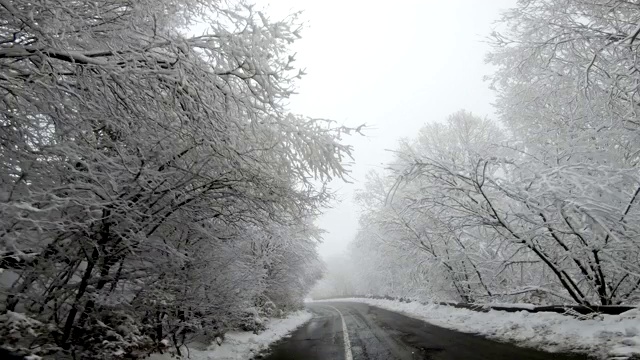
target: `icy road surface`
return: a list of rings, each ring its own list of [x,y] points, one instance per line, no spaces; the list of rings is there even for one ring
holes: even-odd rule
[[[315,360],[331,360],[335,359],[358,360],[424,359],[445,360],[565,360],[589,359],[584,355],[554,354],[518,347],[511,344],[497,342],[473,335],[445,329],[393,312],[360,303],[345,302],[307,303],[307,309],[315,315],[307,324],[297,330],[289,337],[275,344],[265,360]],[[346,326],[347,332],[342,330]]]

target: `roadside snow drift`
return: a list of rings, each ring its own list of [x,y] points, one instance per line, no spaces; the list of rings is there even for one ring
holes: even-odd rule
[[[284,337],[297,328],[311,319],[312,315],[306,311],[299,311],[283,319],[271,319],[268,324],[266,330],[259,334],[254,334],[250,332],[228,332],[225,336],[225,341],[220,345],[214,344],[207,346],[205,350],[188,349],[180,349],[185,354],[184,359],[201,360],[245,360],[250,359],[261,351],[266,349],[272,343]],[[148,360],[166,360],[173,359],[169,354],[153,354]]]
[[[496,340],[513,342],[523,346],[532,347],[554,352],[586,352],[604,359],[625,359],[633,355],[640,355],[640,309],[631,310],[619,315],[598,315],[596,319],[580,320],[570,316],[547,312],[533,313],[522,311],[513,313],[493,310],[485,313],[434,304],[425,305],[418,302],[402,302],[390,300],[359,298],[324,300],[318,302],[359,302],[404,314],[446,328],[468,333],[477,333]]]

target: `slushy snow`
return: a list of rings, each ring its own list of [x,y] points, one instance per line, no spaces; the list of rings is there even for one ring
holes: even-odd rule
[[[434,325],[467,333],[480,334],[495,340],[513,342],[522,346],[531,347],[553,352],[585,352],[603,359],[626,359],[633,355],[640,355],[640,309],[637,308],[619,315],[599,315],[593,319],[581,320],[571,316],[548,312],[531,313],[526,311],[510,312],[491,310],[486,313],[434,304],[425,305],[418,302],[402,302],[391,300],[360,298],[348,298],[345,299],[321,300],[336,302],[359,302],[404,314],[408,316],[428,322]]]
[[[182,359],[201,360],[243,360],[250,359],[260,352],[268,348],[270,344],[281,339],[311,319],[312,314],[306,311],[300,311],[290,315],[283,319],[269,319],[266,330],[258,334],[250,332],[230,332],[226,333],[224,342],[220,345],[214,342],[203,350],[199,350],[191,348],[187,349],[180,349],[185,354]],[[174,359],[168,354],[152,354],[149,360],[165,360]]]

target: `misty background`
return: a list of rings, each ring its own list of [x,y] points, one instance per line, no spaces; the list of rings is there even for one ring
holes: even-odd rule
[[[483,77],[492,73],[492,67],[485,63],[485,56],[491,46],[486,42],[502,12],[515,4],[515,0],[503,0],[478,2],[473,0],[422,1],[402,0],[393,2],[349,1],[274,0],[257,2],[266,5],[274,18],[300,10],[307,25],[302,32],[302,38],[293,45],[297,61],[308,73],[297,82],[297,94],[291,97],[290,105],[292,112],[333,120],[353,128],[366,123],[365,137],[357,135],[345,137],[345,141],[354,146],[354,161],[351,167],[351,185],[337,180],[331,184],[339,200],[319,218],[317,225],[326,230],[319,251],[324,259],[341,254],[356,234],[359,211],[353,200],[354,190],[362,186],[365,176],[371,170],[381,170],[392,157],[387,150],[395,148],[401,138],[413,136],[425,123],[444,121],[449,114],[464,109],[482,117],[494,117],[492,105],[495,95]]]

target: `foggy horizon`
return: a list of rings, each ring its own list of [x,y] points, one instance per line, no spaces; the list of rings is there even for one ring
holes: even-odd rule
[[[502,12],[515,4],[515,0],[486,1],[479,9],[472,0],[434,1],[405,0],[394,3],[393,7],[370,5],[368,1],[312,1],[272,0],[257,3],[280,14],[301,11],[306,24],[301,33],[302,37],[295,45],[296,61],[307,72],[297,84],[297,93],[290,98],[290,107],[293,112],[319,118],[330,119],[350,127],[366,125],[363,136],[357,134],[345,137],[345,141],[354,146],[354,161],[350,169],[353,183],[347,184],[339,180],[334,181],[331,187],[342,201],[334,202],[334,208],[326,211],[316,224],[327,231],[319,248],[320,254],[326,259],[336,255],[343,255],[347,245],[356,235],[359,209],[353,200],[354,190],[362,187],[366,174],[371,170],[382,171],[392,156],[388,151],[395,149],[402,138],[411,138],[425,123],[444,122],[450,114],[463,109],[482,117],[495,118],[493,103],[495,96],[484,77],[492,74],[492,67],[484,61],[490,48],[488,40]],[[328,47],[334,49],[331,56],[325,55]]]

